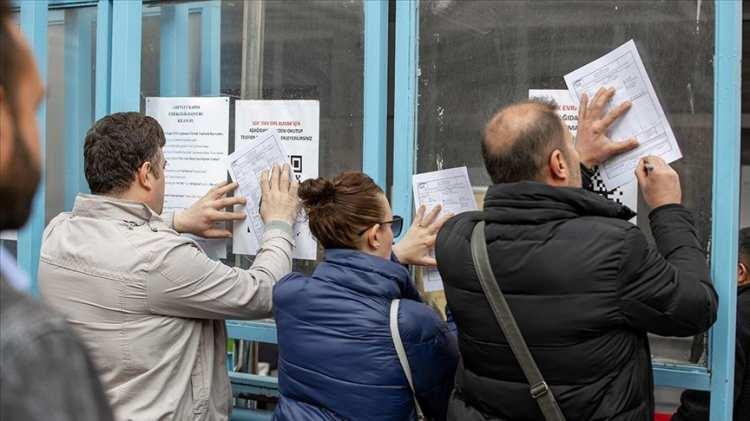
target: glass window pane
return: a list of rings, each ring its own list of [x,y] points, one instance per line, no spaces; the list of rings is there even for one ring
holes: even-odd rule
[[[144,4],[143,14],[142,67],[142,111],[145,97],[154,96],[198,96],[207,91],[203,72],[218,69],[220,91],[216,94],[231,97],[229,131],[230,153],[234,148],[234,99],[315,99],[320,101],[320,175],[330,176],[347,169],[361,169],[362,165],[363,49],[363,5],[361,1],[318,1],[305,3],[304,7],[293,1],[223,1],[219,2],[151,2]],[[208,61],[211,38],[207,35],[202,18],[204,7],[220,3],[220,59],[218,63]],[[164,72],[170,50],[162,50],[167,46],[184,49],[186,56],[180,58],[187,66]],[[252,257],[229,255],[226,262],[246,267],[252,263]],[[164,31],[174,31],[178,34],[188,34],[172,43],[164,43]],[[295,261],[295,270],[309,272],[315,267],[313,262]],[[181,80],[177,90],[165,89],[166,77]],[[187,30],[167,25],[185,25],[185,8],[188,12]]]
[[[707,246],[710,238],[712,169],[714,16],[714,2],[688,1],[670,2],[591,1],[447,1],[420,3],[418,143],[417,170],[421,172],[467,165],[473,186],[487,186],[491,183],[482,163],[480,144],[484,124],[499,107],[527,98],[529,89],[567,89],[562,76],[597,58],[633,38],[685,157],[673,164],[681,176],[684,204],[694,212],[702,245]],[[658,358],[688,362],[691,353],[692,339],[653,339],[652,353]],[[648,232],[648,209],[639,202],[639,226]]]
[[[46,179],[45,223],[49,221],[62,211],[71,209],[72,199],[79,190],[86,191],[82,165],[83,157],[82,143],[85,133],[94,120],[95,69],[96,33],[96,7],[49,10],[48,45],[46,147]],[[77,177],[70,191],[66,192],[66,182],[71,175]],[[69,168],[73,158],[79,165]],[[69,201],[66,207],[66,195]]]

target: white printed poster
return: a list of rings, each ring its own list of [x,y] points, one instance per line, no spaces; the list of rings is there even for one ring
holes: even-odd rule
[[[555,102],[558,107],[558,114],[571,131],[574,137],[577,135],[578,122],[578,106],[568,90],[554,89],[529,89],[529,99],[537,98]],[[611,189],[607,187],[601,176],[601,169],[598,169],[595,173],[591,180],[592,186],[595,192],[631,209],[636,212],[638,196],[637,181],[634,179],[621,186]],[[637,217],[633,217],[630,222],[636,225],[637,221]]]
[[[235,104],[235,150],[238,151],[260,139],[270,145],[268,139],[261,136],[269,129],[273,129],[291,167],[293,175],[299,182],[319,176],[319,100],[237,100]],[[250,217],[244,221],[234,223],[233,250],[235,254],[256,255],[259,245],[252,216]],[[316,260],[317,255],[317,243],[310,230],[305,216],[301,213],[294,228],[295,240],[294,259]],[[258,205],[251,204],[248,197],[248,206]]]
[[[225,164],[228,153],[229,97],[148,97],[146,101],[146,114],[155,118],[162,126],[166,139],[164,154],[167,161],[164,212],[175,212],[186,209],[206,194],[211,187],[227,179],[227,172]],[[211,258],[226,258],[226,239],[214,239],[208,240],[197,237],[193,237]]]
[[[600,166],[600,173],[604,182],[608,188],[618,187],[631,181],[635,178],[634,172],[641,157],[648,155],[656,155],[670,163],[682,157],[680,149],[633,40],[631,40],[596,60],[564,76],[567,87],[577,103],[584,92],[591,99],[600,87],[615,88],[615,93],[609,105],[609,110],[627,100],[632,104],[630,110],[611,127],[611,138],[618,140],[625,140],[632,137],[636,138],[641,145],[634,150],[614,157]]]
[[[443,206],[439,218],[448,213],[458,214],[463,212],[477,210],[476,202],[466,166],[413,175],[413,191],[415,207],[425,206],[428,213],[437,205]],[[425,268],[423,272],[424,288],[426,292],[443,290],[443,282],[438,270]]]

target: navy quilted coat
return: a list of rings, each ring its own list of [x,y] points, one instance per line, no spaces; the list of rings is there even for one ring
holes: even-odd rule
[[[276,284],[273,295],[274,311],[278,331],[280,400],[274,415],[274,420],[412,420],[416,418],[412,394],[394,348],[389,329],[389,307],[392,299],[401,299],[398,321],[399,329],[411,367],[420,405],[428,416],[438,420],[444,420],[457,362],[457,349],[454,336],[437,314],[423,303],[410,280],[407,269],[398,263],[353,250],[330,249],[311,277],[292,272]]]

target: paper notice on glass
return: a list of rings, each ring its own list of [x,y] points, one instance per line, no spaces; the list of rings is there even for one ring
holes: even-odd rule
[[[238,149],[255,142],[271,130],[275,131],[278,140],[284,152],[284,163],[289,163],[294,177],[300,182],[309,178],[318,178],[319,171],[319,101],[311,100],[243,100],[235,102],[235,144]],[[294,227],[295,240],[294,259],[316,260],[317,255],[317,243],[310,230],[305,216],[301,215]],[[250,222],[246,220],[234,224],[233,249],[236,254],[255,254],[258,248],[257,244],[248,240],[247,232]]]
[[[413,190],[415,206],[417,210],[422,205],[426,206],[428,212],[438,205],[442,206],[440,217],[447,213],[458,214],[467,211],[477,210],[476,202],[466,166],[450,169],[413,175]],[[437,269],[424,269],[423,274],[425,292],[443,290],[443,283]]]
[[[577,102],[573,100],[568,90],[549,89],[529,89],[529,99],[542,99],[548,101],[554,101],[558,106],[557,112],[565,125],[567,125],[574,136],[577,134],[578,120],[578,106]],[[635,211],[637,208],[637,182],[633,180],[621,186],[614,188],[608,188],[604,182],[601,173],[601,169],[598,169],[591,181],[594,192],[599,194],[622,205],[626,206]],[[634,216],[629,222],[635,224],[638,222]]]
[[[529,99],[539,99],[547,101],[553,101],[557,106],[557,113],[569,129],[574,137],[577,133],[578,121],[578,101],[575,101],[568,90],[560,89],[529,89]]]
[[[613,125],[610,131],[610,139],[623,140],[634,137],[641,143],[637,149],[610,159],[600,167],[602,178],[608,188],[618,187],[636,178],[634,172],[640,158],[647,155],[659,156],[669,163],[681,158],[682,155],[672,130],[644,67],[634,42],[631,40],[600,58],[564,76],[565,81],[572,95],[578,103],[583,92],[592,98],[600,87],[615,88],[615,94],[609,105],[610,109],[627,100],[632,103],[631,109]]]
[[[176,212],[186,209],[206,194],[211,187],[227,179],[225,162],[228,151],[229,99],[224,97],[150,97],[146,99],[146,114],[156,119],[161,125],[165,135],[166,143],[163,150],[168,164],[166,170],[164,212]],[[226,239],[209,240],[198,237],[191,236],[211,258],[226,258]]]
[[[0,231],[0,240],[15,241],[17,241],[17,231],[15,230],[9,230],[7,231]]]

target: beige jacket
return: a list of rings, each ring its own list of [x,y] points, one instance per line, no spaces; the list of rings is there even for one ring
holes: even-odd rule
[[[273,221],[267,225],[261,248],[251,268],[246,270],[227,266],[209,259],[192,240],[180,235],[164,220],[144,204],[94,195],[78,195],[72,213],[63,213],[51,221],[44,234],[38,275],[41,294],[48,303],[64,314],[90,349],[117,419],[126,420],[227,420],[229,415],[231,395],[226,366],[226,332],[223,319],[255,319],[271,316],[273,284],[291,270],[293,241],[291,226],[287,222]]]

